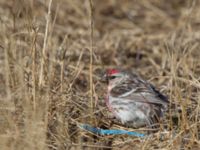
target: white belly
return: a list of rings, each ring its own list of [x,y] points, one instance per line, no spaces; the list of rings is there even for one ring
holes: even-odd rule
[[[144,105],[143,103],[135,102],[132,100],[116,98],[110,96],[109,99],[110,106],[111,106],[113,111],[116,118],[121,121],[122,124],[130,124],[135,127],[144,126],[149,124],[148,116],[142,111],[141,107],[144,107]]]

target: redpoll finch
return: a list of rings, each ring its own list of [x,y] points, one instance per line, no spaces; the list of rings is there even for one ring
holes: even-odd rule
[[[151,127],[152,127],[157,123],[158,123],[163,114],[167,107],[169,102],[168,99],[157,90],[156,90],[154,86],[148,82],[143,80],[138,76],[137,75],[121,71],[117,69],[109,69],[104,76],[104,78],[107,82],[108,83],[108,87],[106,99],[106,104],[108,108],[112,113],[115,117],[118,120],[124,125],[131,127],[137,128],[146,126]]]

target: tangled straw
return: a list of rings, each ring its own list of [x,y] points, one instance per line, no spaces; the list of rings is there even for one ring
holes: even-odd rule
[[[115,129],[114,131],[114,129],[110,130],[111,129],[106,129],[96,128],[91,126],[87,124],[80,124],[79,126],[80,128],[93,133],[95,134],[102,135],[121,135],[121,134],[133,136],[139,137],[143,137],[141,138],[145,137],[145,134],[140,133],[131,131],[123,130],[119,130]]]

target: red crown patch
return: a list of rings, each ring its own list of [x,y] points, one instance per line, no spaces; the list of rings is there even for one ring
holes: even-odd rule
[[[114,69],[108,69],[107,72],[108,75],[112,75],[120,72],[118,71],[120,70]]]

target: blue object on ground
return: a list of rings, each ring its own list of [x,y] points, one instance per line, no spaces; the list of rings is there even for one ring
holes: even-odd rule
[[[116,130],[112,129],[113,130],[106,129],[102,129],[93,127],[87,124],[81,124],[80,127],[81,128],[91,132],[95,134],[104,135],[118,135],[122,134],[134,136],[139,137],[145,137],[145,134],[140,133],[131,131],[124,130],[120,130],[114,129]]]

